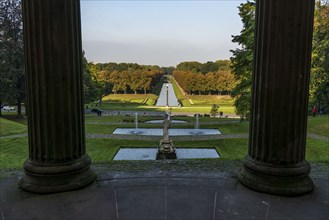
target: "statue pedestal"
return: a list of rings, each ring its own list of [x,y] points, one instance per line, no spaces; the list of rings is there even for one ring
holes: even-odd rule
[[[159,146],[158,148],[158,152],[156,158],[156,160],[171,159],[177,159],[176,154],[175,150],[176,150],[174,146],[173,141],[169,139],[170,140],[160,140]]]

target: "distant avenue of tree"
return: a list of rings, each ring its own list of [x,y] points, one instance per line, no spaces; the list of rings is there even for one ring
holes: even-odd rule
[[[214,62],[208,62],[203,64],[198,62],[183,62],[177,65],[177,68],[173,67],[163,67],[147,65],[141,65],[134,63],[116,63],[112,62],[106,63],[98,63],[96,64],[89,62],[83,57],[84,69],[84,79],[85,101],[86,103],[98,100],[101,102],[103,96],[113,93],[133,94],[148,93],[152,92],[163,75],[173,75],[177,82],[184,90],[190,94],[192,93],[205,94],[203,93],[212,94],[214,93],[219,94],[225,93],[226,94],[230,93],[234,86],[234,77],[230,69],[230,60],[221,60]]]
[[[219,95],[224,94],[230,94],[235,86],[235,81],[234,76],[231,71],[230,66],[231,62],[228,60],[221,60],[214,62],[208,62],[203,64],[198,62],[183,62],[178,65],[175,71],[173,71],[173,76],[179,85],[189,94],[196,93],[200,95],[203,94],[214,94],[214,93]]]

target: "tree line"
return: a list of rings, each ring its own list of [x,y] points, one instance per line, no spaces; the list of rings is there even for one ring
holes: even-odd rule
[[[208,73],[203,67],[203,65],[205,66],[209,63],[216,64],[212,62],[209,62],[202,65],[197,65],[201,68],[195,68],[195,64],[198,62],[184,62],[183,65],[178,65],[177,70],[173,71],[173,77],[186,93],[190,94],[210,94],[208,95],[215,94],[221,95],[224,94],[230,94],[235,86],[235,80],[234,76],[231,71],[230,66],[230,62],[226,60],[220,61],[225,65],[213,65],[212,68],[207,69]]]
[[[210,72],[225,71],[229,71],[231,70],[230,66],[231,64],[230,60],[218,60],[214,62],[210,61],[209,61],[205,63],[195,62],[197,61],[187,62],[182,62],[177,65],[176,70],[190,71],[196,73],[201,73],[205,74]]]
[[[111,62],[109,63],[98,63],[96,64],[89,62],[84,58],[84,80],[85,102],[89,102],[94,101],[98,99],[101,103],[102,97],[111,93],[115,94],[120,93],[126,94],[127,93],[143,93],[145,94],[152,91],[156,85],[160,80],[163,74],[161,68],[158,66],[145,65],[141,65],[133,63],[119,63],[119,64]]]

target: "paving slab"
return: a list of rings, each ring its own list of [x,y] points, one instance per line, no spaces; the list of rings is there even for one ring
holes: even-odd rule
[[[192,220],[207,219],[213,219],[214,206],[216,201],[217,191],[216,187],[196,187],[174,186],[170,186],[166,188],[167,212],[167,219],[177,220],[180,219]]]
[[[166,220],[177,219],[194,219],[198,220],[211,219],[282,219],[329,220],[329,190],[327,178],[313,178],[316,187],[314,191],[307,195],[295,197],[285,197],[256,192],[245,187],[239,183],[235,175],[219,171],[194,169],[177,171],[173,170],[162,170],[158,168],[154,170],[135,172],[112,171],[106,167],[98,170],[98,180],[84,189],[69,192],[44,195],[34,194],[26,192],[17,187],[18,180],[16,176],[0,180],[0,219],[4,220],[37,219],[57,219],[78,220],[107,219],[162,219]]]
[[[165,197],[165,187],[150,186],[152,187],[124,187],[116,189],[116,196],[118,204],[118,219],[141,219],[148,220],[161,219],[166,220]]]

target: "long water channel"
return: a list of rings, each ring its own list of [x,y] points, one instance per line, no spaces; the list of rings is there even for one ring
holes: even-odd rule
[[[167,84],[168,86],[168,106],[172,106],[175,107],[179,106],[179,102],[178,101],[172,85],[171,83],[164,83],[161,90],[159,97],[157,101],[156,106],[167,106]]]

